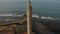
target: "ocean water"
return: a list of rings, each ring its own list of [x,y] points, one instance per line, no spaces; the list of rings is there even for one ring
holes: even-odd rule
[[[33,1],[31,2],[32,8],[32,14],[36,14],[40,16],[46,16],[47,18],[47,16],[56,18],[60,18],[60,3],[56,2],[52,2],[40,1]],[[26,10],[27,2],[25,1],[7,1],[9,2],[6,1],[4,2],[0,2],[0,13],[20,13],[18,12],[22,13],[26,12]]]

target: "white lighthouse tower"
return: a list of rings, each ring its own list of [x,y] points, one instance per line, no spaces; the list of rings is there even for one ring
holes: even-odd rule
[[[32,13],[32,9],[30,0],[27,0],[27,34],[31,34],[31,29],[32,31],[31,27],[31,23]]]

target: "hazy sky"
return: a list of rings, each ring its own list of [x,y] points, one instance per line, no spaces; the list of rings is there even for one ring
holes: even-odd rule
[[[60,3],[60,0],[32,0],[30,1],[34,1],[45,2],[53,2]],[[17,1],[28,1],[26,0],[0,0],[0,2],[7,2],[14,1],[12,2]]]
[[[33,1],[55,1],[60,2],[60,0],[30,0]],[[1,1],[28,1],[26,0],[0,0]]]
[[[45,1],[56,2],[60,2],[60,0],[30,0],[33,1]],[[28,1],[26,0],[0,0],[0,2],[9,1]]]
[[[51,2],[60,2],[60,0],[31,0],[34,1],[40,1]]]

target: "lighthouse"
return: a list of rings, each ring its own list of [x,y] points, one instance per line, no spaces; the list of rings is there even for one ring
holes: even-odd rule
[[[27,34],[31,34],[32,29],[31,28],[31,24],[32,26],[31,22],[32,14],[32,9],[30,0],[27,0]]]

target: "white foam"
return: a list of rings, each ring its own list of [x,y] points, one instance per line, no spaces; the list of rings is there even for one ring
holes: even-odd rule
[[[35,14],[33,14],[32,17],[34,17],[44,19],[56,20],[60,20],[59,18],[55,18],[51,17],[47,16],[49,17],[43,16],[40,17],[39,15]]]
[[[40,18],[39,17],[39,15],[35,14],[33,14],[32,17]]]
[[[56,20],[56,18],[50,17],[41,16],[40,18],[43,19],[47,19]]]
[[[14,14],[10,13],[11,14],[6,13],[2,13],[1,15],[0,13],[0,16],[17,16],[17,14],[15,12]]]
[[[47,16],[49,17],[42,16],[40,17],[39,15],[35,14],[33,14],[32,17],[44,19],[46,19],[57,20],[55,19],[60,20],[59,18],[55,18],[51,17]],[[25,14],[17,15],[15,12],[14,14],[10,13],[9,14],[7,13],[3,13],[1,14],[0,15],[1,16],[10,16],[17,17],[15,16],[20,17],[24,15]],[[7,21],[8,21],[8,20],[7,19]]]

